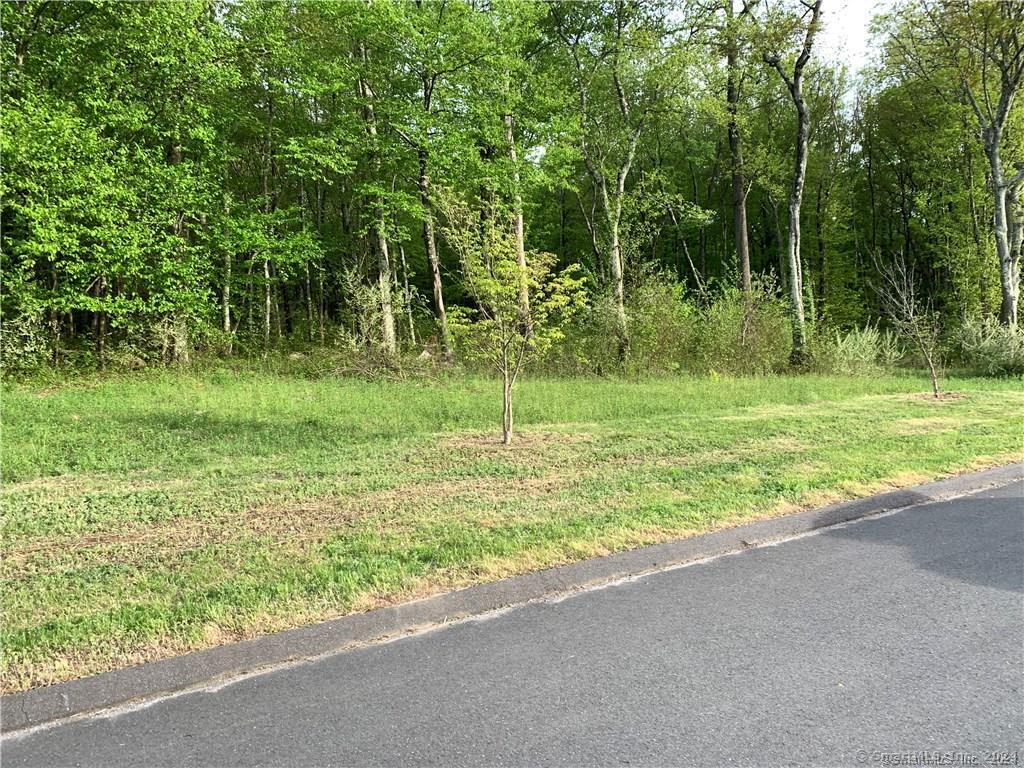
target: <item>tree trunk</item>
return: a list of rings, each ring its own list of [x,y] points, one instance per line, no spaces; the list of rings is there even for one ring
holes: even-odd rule
[[[305,298],[307,321],[307,334],[310,342],[314,342],[314,315],[311,280],[308,260],[304,265],[304,278]]]
[[[270,267],[269,260],[265,258],[263,261],[264,283],[264,341],[264,349],[269,351],[271,332],[271,312],[272,304]]]
[[[375,203],[376,208],[374,226],[374,231],[378,262],[378,287],[380,295],[382,346],[387,357],[394,357],[397,352],[394,318],[390,285],[391,275],[390,258],[385,226],[385,216],[383,200],[379,196]],[[364,117],[371,145],[375,145],[377,140],[377,129],[373,102],[374,92],[365,79],[360,78],[358,82],[359,95],[364,101],[363,107]],[[365,43],[360,43],[359,48],[361,59],[365,65],[370,59]],[[374,147],[374,163],[379,173],[380,167],[380,157]]]
[[[61,352],[60,346],[61,332],[61,322],[60,315],[56,309],[52,305],[49,311],[49,318],[52,340],[52,363],[55,367],[59,364]],[[59,284],[57,272],[55,270],[52,275],[51,295],[56,297]]]
[[[528,337],[532,335],[532,322],[530,316],[529,289],[527,266],[525,251],[525,241],[523,203],[520,188],[520,178],[514,133],[513,115],[509,114],[504,117],[509,154],[511,160],[514,189],[513,197],[514,213],[514,228],[517,262],[519,269],[519,295],[520,319]]]
[[[965,151],[965,182],[968,192],[968,205],[971,221],[972,239],[976,256],[980,257],[983,252],[983,247],[979,212],[975,194],[975,189],[972,156],[973,152]],[[988,292],[986,277],[986,271],[983,265],[978,274],[978,285],[981,311],[983,315],[989,314],[989,306],[987,298]]]
[[[399,247],[400,260],[402,268],[404,288],[404,297],[409,329],[411,344],[415,346],[417,342],[416,338],[414,318],[412,302],[412,293],[410,287],[408,269],[404,249],[400,242]]]
[[[390,258],[388,244],[384,231],[383,217],[379,216],[376,231],[377,237],[376,241],[378,260],[378,284],[382,317],[382,335],[383,349],[388,357],[393,357],[397,352],[397,345],[393,310],[392,303]]]
[[[317,319],[320,344],[325,344],[325,326],[326,300],[324,294],[323,275],[324,265],[322,260],[317,269],[317,282],[318,286],[317,297]],[[316,179],[315,194],[314,223],[318,236],[322,235],[323,209],[323,195],[320,180]]]
[[[785,240],[782,233],[781,222],[779,214],[779,202],[773,199],[770,199],[771,206],[775,228],[775,243],[778,256],[779,274],[783,293],[788,293],[789,289],[789,273],[785,256],[783,250]]]
[[[106,370],[106,345],[107,323],[107,311],[101,310],[97,316],[97,326],[96,347],[99,366],[101,370]],[[102,298],[106,298],[107,288],[107,279],[102,275],[99,279],[97,291],[97,295]]]
[[[587,230],[590,237],[595,269],[599,286],[605,286],[607,280],[604,260],[599,243],[595,219],[597,203],[597,190],[595,185],[590,213],[587,211],[582,199],[578,193],[576,195],[580,210]]]
[[[318,297],[319,301],[318,324],[319,339],[321,344],[326,344],[325,321],[325,317],[327,309],[326,304],[326,299],[324,292],[323,269],[318,270]]]
[[[938,369],[933,342],[934,340],[926,338],[919,329],[914,334],[914,340],[926,363],[929,372],[933,395],[936,399],[940,398],[941,393],[939,383]]]
[[[560,185],[559,190],[559,235],[558,239],[559,247],[559,257],[564,259],[566,255],[566,235],[567,213],[565,201],[565,194],[566,190],[565,186]]]
[[[731,156],[732,198],[735,243],[742,288],[748,294],[751,289],[751,273],[746,203],[747,195],[742,153],[742,142],[737,117],[740,97],[738,55],[736,33],[733,27],[732,0],[725,0],[729,26],[727,47],[727,102],[729,118],[728,129],[728,138]]]
[[[626,163],[620,170],[615,204],[611,203],[605,178],[595,174],[595,184],[599,184],[603,208],[610,241],[609,264],[611,274],[616,317],[616,333],[618,344],[618,353],[620,361],[624,361],[628,355],[629,347],[628,323],[624,305],[624,275],[621,250],[620,229],[622,202],[626,174],[628,174],[630,163]]]
[[[625,360],[628,354],[629,344],[627,318],[624,305],[624,281],[618,216],[609,223],[611,242],[610,263],[616,316],[616,331],[618,339],[618,350],[620,361]]]
[[[1022,254],[1024,247],[1024,207],[1021,200],[1022,186],[1014,186],[1008,191],[1007,200],[1008,236],[1011,263],[1014,265],[1015,277],[1013,284],[1019,288],[1020,282],[1020,266]]]
[[[1020,280],[1019,249],[1015,252],[1011,239],[1011,231],[1017,220],[1017,212],[1010,209],[1017,207],[1014,200],[1019,194],[1016,190],[1014,195],[1010,195],[1001,158],[1000,146],[1001,134],[991,128],[985,131],[985,149],[990,163],[994,200],[994,233],[999,264],[1002,298],[1000,312],[1000,322],[1008,326],[1016,326],[1018,317],[1019,286]]]
[[[233,345],[230,304],[231,300],[231,288],[233,255],[230,246],[225,249],[224,258],[223,283],[221,301],[222,329],[226,337],[225,341],[227,345],[226,353],[229,357],[232,353]],[[230,214],[230,195],[225,191],[222,198],[223,212],[226,217]],[[226,185],[226,169],[224,182]]]
[[[793,330],[794,359],[798,361],[804,357],[806,349],[806,328],[803,299],[803,284],[800,241],[801,237],[800,222],[800,212],[806,176],[809,129],[809,114],[802,88],[804,69],[810,58],[813,43],[818,27],[822,0],[817,0],[810,6],[811,16],[805,35],[803,46],[794,66],[792,80],[782,68],[779,56],[765,58],[778,72],[787,86],[797,112],[797,128],[794,172],[789,199],[789,230],[788,245],[789,283]]]
[[[424,245],[431,274],[434,305],[440,333],[443,354],[446,360],[450,361],[452,357],[451,343],[443,294],[443,288],[436,242],[432,204],[430,197],[430,183],[428,169],[428,153],[426,147],[420,147],[418,151],[419,161],[419,177],[418,182],[421,204],[424,210],[423,229],[422,227]]]
[[[290,305],[288,300],[287,287],[279,276],[276,267],[273,270],[273,276],[275,284],[274,297],[274,312],[276,335],[279,342],[284,338],[284,325],[286,319],[287,321],[287,331],[290,336],[292,328],[289,309]],[[284,316],[288,314],[287,318]]]
[[[511,373],[509,369],[509,363],[506,361],[502,371],[503,397],[503,414],[502,423],[503,445],[508,446],[511,444],[513,427],[512,404],[512,389],[513,383]]]
[[[816,201],[815,231],[818,256],[817,274],[818,282],[816,307],[812,307],[812,317],[817,318],[822,317],[825,309],[826,276],[826,250],[824,238],[824,217],[827,206],[827,199],[823,199],[823,184],[819,183],[817,188]]]
[[[790,296],[793,308],[794,338],[794,348],[797,355],[803,356],[806,345],[806,330],[803,299],[803,281],[801,257],[801,207],[806,175],[809,126],[809,114],[801,92],[798,87],[794,94],[798,112],[798,124],[795,167],[792,187],[789,202],[789,218],[788,259],[791,277],[790,286]]]
[[[227,337],[227,354],[231,356],[233,344],[230,307],[231,293],[232,257],[230,250],[225,252],[224,276],[224,281],[222,295],[222,328]]]

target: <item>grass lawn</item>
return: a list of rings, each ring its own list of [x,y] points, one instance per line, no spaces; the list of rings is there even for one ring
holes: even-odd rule
[[[489,579],[733,524],[950,473],[1024,458],[1024,393],[1019,380],[951,380],[946,385],[960,396],[934,402],[923,377],[847,379],[811,376],[739,379],[674,378],[638,382],[590,379],[522,381],[517,398],[517,443],[509,450],[499,446],[500,384],[480,379],[394,383],[296,378],[219,370],[193,374],[153,374],[94,380],[48,388],[23,384],[4,385],[3,588],[5,689],[20,690]]]

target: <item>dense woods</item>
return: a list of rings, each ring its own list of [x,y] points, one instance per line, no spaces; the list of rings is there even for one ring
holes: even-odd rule
[[[1024,354],[1017,325],[1024,215],[1024,116],[1018,96],[1024,71],[1024,3],[938,0],[900,5],[875,21],[879,54],[862,73],[849,72],[819,50],[829,2],[616,0],[553,4],[525,1],[63,3],[30,1],[3,4],[3,354],[7,370],[43,365],[101,367],[186,362],[198,353],[224,356],[309,348],[347,351],[386,366],[417,357],[490,361],[511,381],[530,356],[562,371],[697,368],[741,372],[897,358],[903,320],[887,309],[885,278],[896,264],[912,286],[913,308],[949,349],[983,356],[993,370],[1015,370]]]

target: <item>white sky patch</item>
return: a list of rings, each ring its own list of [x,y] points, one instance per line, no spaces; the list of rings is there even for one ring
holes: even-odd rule
[[[873,51],[869,31],[870,23],[874,15],[890,10],[896,0],[825,0],[823,4],[823,26],[820,34],[818,51],[822,59],[834,63],[846,63],[851,74],[855,74],[869,63]]]

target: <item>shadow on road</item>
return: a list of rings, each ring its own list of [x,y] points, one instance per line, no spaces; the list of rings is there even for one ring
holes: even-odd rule
[[[899,547],[916,566],[939,574],[948,579],[1024,594],[1024,484],[1018,482],[1002,488],[955,500],[929,504],[902,512],[898,515],[826,531],[823,535],[848,540],[866,541],[886,546]],[[907,515],[926,516],[928,524],[922,536],[922,526],[901,525],[898,518]],[[994,543],[980,553],[975,542],[979,540]]]

